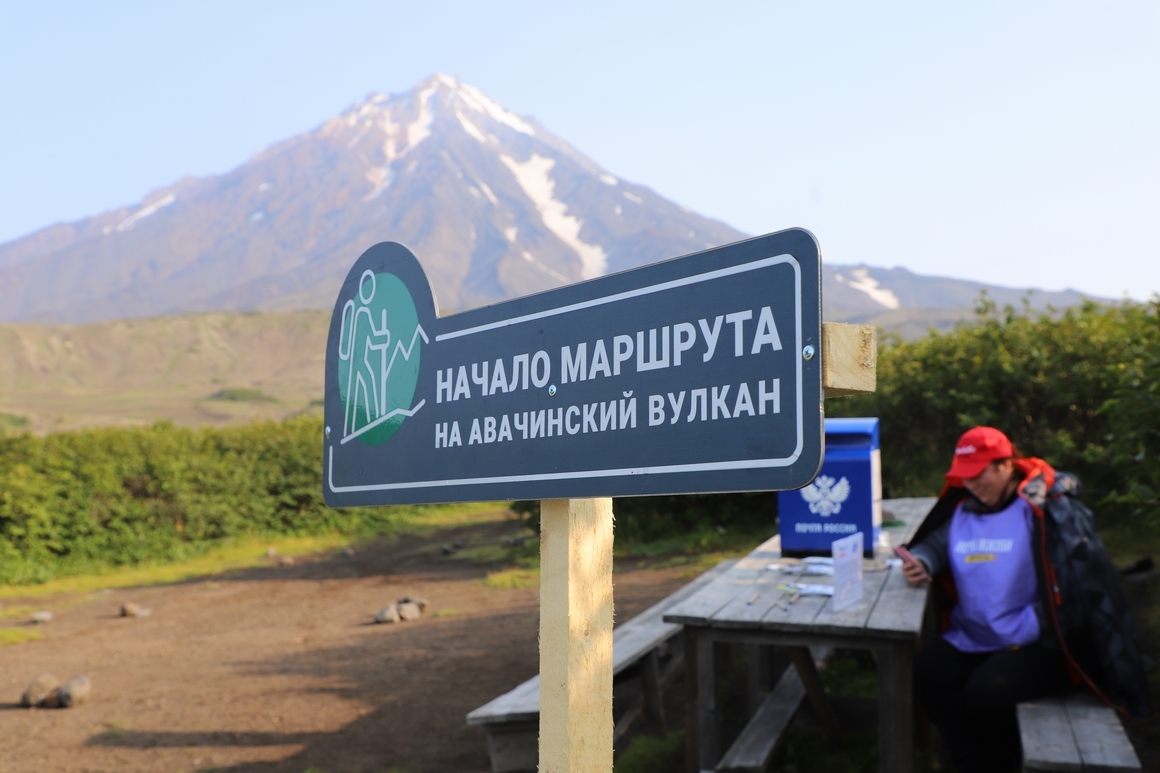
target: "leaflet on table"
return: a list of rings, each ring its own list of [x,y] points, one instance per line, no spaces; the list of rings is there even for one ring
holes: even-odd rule
[[[863,533],[859,532],[849,537],[833,541],[832,546],[832,557],[834,581],[834,589],[832,606],[834,611],[841,611],[858,605],[862,602],[863,590]]]

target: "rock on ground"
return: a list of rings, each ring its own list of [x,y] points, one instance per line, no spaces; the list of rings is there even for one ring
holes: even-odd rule
[[[426,598],[418,596],[403,596],[397,600],[397,603],[401,605],[407,603],[412,603],[417,605],[421,612],[425,612],[428,605],[428,602]]]
[[[394,623],[399,622],[400,618],[399,612],[395,604],[388,604],[374,618],[375,623]]]
[[[25,707],[39,706],[60,684],[58,679],[52,674],[46,672],[37,676],[24,692],[21,698],[21,705]]]
[[[121,606],[120,615],[124,617],[142,618],[147,617],[151,614],[152,609],[143,608],[132,602],[127,602]]]
[[[409,621],[418,620],[421,615],[421,610],[418,604],[411,602],[398,603],[398,616],[404,621]]]
[[[38,611],[31,615],[30,622],[34,624],[46,624],[52,621],[54,616],[53,612],[46,610]]]
[[[82,704],[89,699],[92,689],[91,681],[88,676],[81,675],[73,678],[57,689],[56,693],[57,701],[63,709]]]

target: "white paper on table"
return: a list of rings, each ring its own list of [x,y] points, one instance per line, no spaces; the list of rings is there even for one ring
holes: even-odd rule
[[[805,596],[817,595],[826,596],[832,596],[834,592],[834,586],[817,584],[797,583],[789,583],[786,587],[800,595]]]
[[[832,545],[834,580],[834,590],[832,604],[834,611],[841,611],[859,605],[863,595],[863,566],[864,534],[860,532],[835,541]]]
[[[799,574],[821,576],[828,576],[833,574],[833,566],[811,564],[807,565],[789,566],[781,567],[780,571],[787,574]]]

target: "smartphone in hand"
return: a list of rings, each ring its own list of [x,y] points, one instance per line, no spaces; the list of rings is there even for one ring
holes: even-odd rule
[[[915,566],[921,571],[923,579],[928,582],[933,581],[924,564],[920,561],[905,547],[894,547],[893,552],[907,565],[911,565]]]

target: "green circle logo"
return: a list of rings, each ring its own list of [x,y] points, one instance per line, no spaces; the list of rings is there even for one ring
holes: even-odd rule
[[[360,278],[356,295],[345,303],[342,313],[339,342],[338,383],[344,414],[341,444],[357,439],[370,446],[383,444],[396,433],[405,419],[419,410],[426,401],[411,405],[418,379],[422,346],[428,339],[417,319],[416,307],[406,285],[396,275],[366,270]]]

